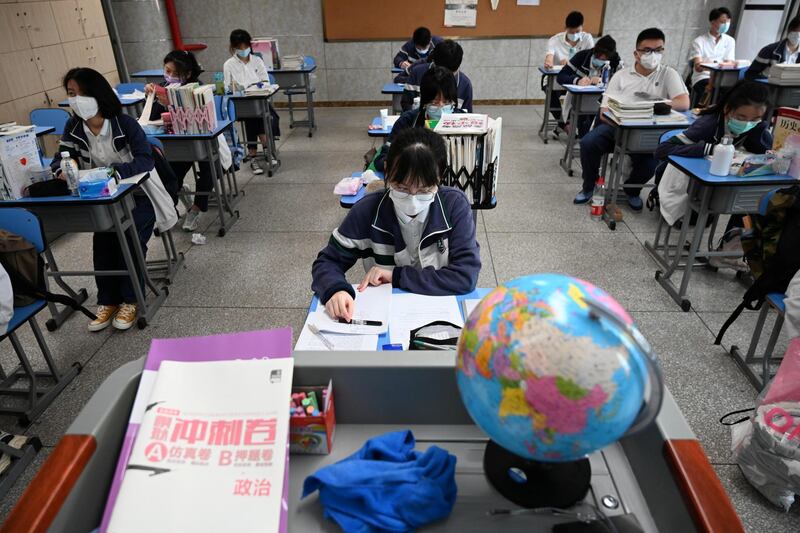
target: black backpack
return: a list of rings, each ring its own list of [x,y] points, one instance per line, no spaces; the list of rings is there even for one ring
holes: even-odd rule
[[[744,309],[759,310],[769,292],[784,293],[791,280],[800,268],[800,185],[774,192],[770,199],[764,215],[751,215],[754,229],[743,232],[741,240],[745,258],[755,278],[755,282],[746,292],[742,301],[722,327],[715,340],[715,344],[719,345],[727,329],[738,317]]]

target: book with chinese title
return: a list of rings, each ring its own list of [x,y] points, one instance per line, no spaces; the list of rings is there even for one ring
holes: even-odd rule
[[[182,362],[166,361],[162,363],[126,469],[126,473],[107,530],[116,533],[148,531],[153,533],[175,531],[212,532],[249,529],[256,523],[262,531],[278,531],[282,512],[281,496],[283,491],[289,422],[287,400],[291,394],[293,360],[287,358],[202,362]]]
[[[772,149],[777,152],[783,148],[788,138],[792,136],[800,135],[800,110],[786,107],[779,107],[775,113],[775,124],[773,134],[773,144]]]
[[[192,337],[160,339],[153,339],[145,361],[136,396],[131,412],[106,503],[100,531],[106,533],[120,487],[124,478],[129,458],[144,415],[148,405],[149,399],[161,365],[165,361],[208,361],[269,358],[286,358],[292,355],[292,328],[276,329]],[[286,533],[288,526],[288,468],[286,468],[283,493],[283,512],[279,533]],[[289,450],[287,442],[286,454],[288,459]]]

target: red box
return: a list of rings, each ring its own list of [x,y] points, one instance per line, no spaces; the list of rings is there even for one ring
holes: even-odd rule
[[[318,398],[323,398],[323,391],[326,391],[325,402],[321,409],[320,416],[291,416],[289,433],[290,453],[305,454],[327,454],[331,453],[336,423],[334,405],[332,381],[327,386],[307,387],[292,387],[292,393],[309,392],[313,391]]]

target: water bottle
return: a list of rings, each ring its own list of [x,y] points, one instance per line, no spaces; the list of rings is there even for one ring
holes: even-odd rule
[[[610,78],[610,66],[606,64],[603,68],[601,76],[601,86],[603,87],[607,86],[608,82]]]
[[[594,190],[590,207],[590,215],[593,220],[601,220],[603,216],[605,201],[605,197],[606,189],[604,176],[600,176],[596,183]]]
[[[76,162],[70,157],[70,153],[67,151],[60,152],[61,158],[60,166],[62,173],[62,175],[67,184],[72,196],[78,196],[79,170]]]
[[[731,137],[725,136],[720,143],[714,147],[713,156],[710,169],[710,173],[717,176],[728,176],[732,162],[734,157],[735,149],[732,143]]]

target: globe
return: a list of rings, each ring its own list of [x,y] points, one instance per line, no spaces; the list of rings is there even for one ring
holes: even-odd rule
[[[470,314],[460,337],[457,350],[457,382],[464,405],[476,424],[500,447],[527,460],[546,462],[575,461],[618,440],[635,424],[651,422],[660,406],[661,379],[646,343],[621,305],[604,291],[585,281],[560,274],[537,274],[519,278],[499,286],[489,293]],[[658,399],[651,407],[648,420],[641,421],[646,394],[657,389]]]

